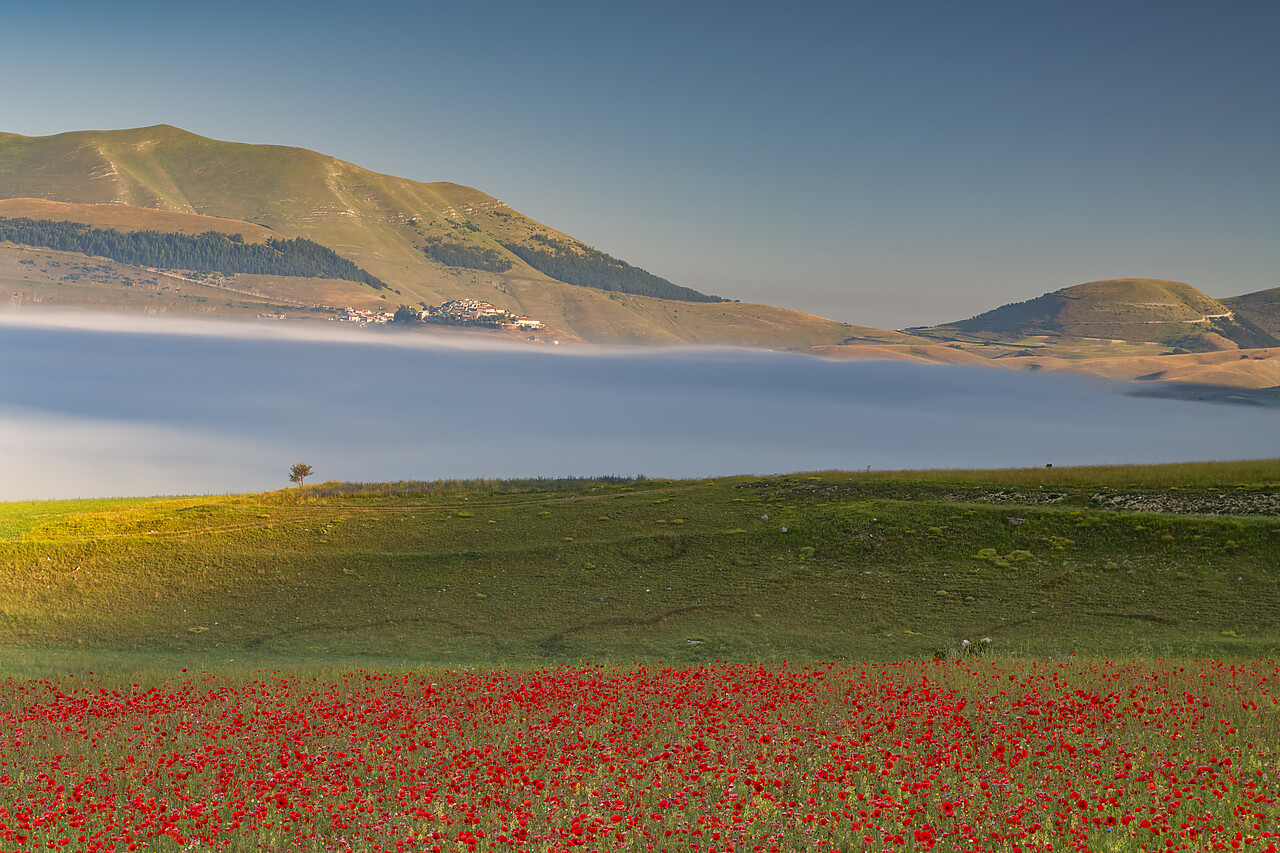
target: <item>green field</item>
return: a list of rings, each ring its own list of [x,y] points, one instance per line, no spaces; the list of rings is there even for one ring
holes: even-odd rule
[[[829,473],[691,481],[564,481],[324,485],[242,496],[0,503],[0,669],[75,667],[105,660],[138,669],[148,660],[256,661],[358,659],[383,665],[394,662],[534,665],[589,660],[598,662],[929,658],[975,652],[1006,656],[1265,656],[1280,648],[1280,460],[1176,466],[982,471]]]

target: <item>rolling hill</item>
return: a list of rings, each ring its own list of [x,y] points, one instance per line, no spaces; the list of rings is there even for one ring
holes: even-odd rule
[[[1162,280],[1127,278],[1091,282],[1055,291],[1027,301],[1006,305],[965,320],[933,328],[932,332],[991,336],[995,338],[1048,337],[1105,339],[1137,344],[1162,344],[1185,352],[1276,346],[1280,341],[1255,323],[1186,283]]]
[[[949,364],[985,364],[1020,370],[1066,371],[1112,380],[1150,382],[1149,392],[1199,399],[1276,405],[1280,374],[1280,289],[1218,301],[1183,282],[1128,278],[1085,283],[985,312],[969,319],[939,326],[906,329],[901,339],[856,340],[810,348],[812,354],[841,359],[889,358]]]

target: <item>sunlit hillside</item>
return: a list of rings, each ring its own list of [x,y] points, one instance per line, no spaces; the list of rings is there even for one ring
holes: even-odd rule
[[[772,306],[667,299],[563,283],[521,259],[548,257],[563,267],[575,258],[638,275],[631,266],[609,259],[572,237],[517,213],[503,202],[481,191],[449,182],[423,183],[379,173],[306,149],[216,141],[164,125],[132,130],[74,132],[43,138],[0,133],[0,198],[50,200],[78,205],[56,213],[32,202],[11,202],[10,215],[44,215],[118,228],[198,228],[198,222],[108,210],[102,213],[85,205],[112,205],[213,217],[247,224],[209,223],[209,229],[252,236],[266,230],[287,237],[305,237],[332,249],[388,283],[394,291],[380,300],[393,311],[397,304],[435,304],[459,298],[481,299],[521,315],[531,316],[568,335],[599,343],[704,343],[793,348],[838,342],[864,329]],[[289,299],[306,303],[308,292],[293,292]]]

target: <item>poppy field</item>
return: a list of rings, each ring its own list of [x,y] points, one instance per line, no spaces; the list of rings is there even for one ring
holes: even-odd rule
[[[96,676],[7,681],[0,701],[0,850],[699,851],[1115,851],[1280,849],[1280,720],[1275,663],[984,660],[971,658],[923,663],[563,667],[549,669],[322,674],[184,674],[138,683]]]

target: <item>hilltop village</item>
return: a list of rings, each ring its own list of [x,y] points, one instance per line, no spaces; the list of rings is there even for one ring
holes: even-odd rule
[[[447,301],[439,306],[424,307],[417,315],[417,319],[421,322],[451,325],[464,325],[487,326],[513,330],[539,330],[544,328],[544,323],[529,317],[515,314],[486,302],[469,299]]]
[[[526,316],[515,314],[484,301],[468,299],[447,301],[439,306],[427,306],[423,303],[420,310],[408,305],[401,305],[395,312],[377,311],[367,309],[345,308],[345,314],[332,319],[361,325],[412,324],[429,324],[491,328],[510,330],[531,331],[546,328],[542,322]]]

